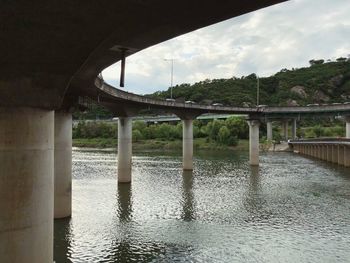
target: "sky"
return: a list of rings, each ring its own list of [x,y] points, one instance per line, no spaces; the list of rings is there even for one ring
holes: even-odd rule
[[[239,77],[255,73],[261,77],[270,76],[284,68],[298,68],[308,66],[311,59],[329,59],[334,60],[339,57],[348,57],[350,53],[350,0],[292,0],[262,9],[209,26],[172,39],[146,49],[127,57],[126,61],[125,90],[138,94],[148,94],[162,90],[167,90],[171,84],[171,63],[168,59],[173,59],[173,85],[188,83],[192,84],[207,79]],[[105,69],[102,73],[104,80],[115,87],[119,87],[120,63],[116,63]]]

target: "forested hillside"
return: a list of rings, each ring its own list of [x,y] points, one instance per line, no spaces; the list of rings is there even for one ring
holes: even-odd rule
[[[260,96],[259,104],[274,105],[287,105],[291,106],[304,105],[315,103],[325,103],[344,102],[350,100],[350,59],[342,58],[338,58],[336,61],[310,60],[310,66],[305,68],[293,69],[284,69],[272,76],[268,77],[259,78]],[[256,105],[257,89],[257,78],[255,74],[239,78],[235,77],[228,79],[217,79],[200,81],[192,85],[188,84],[182,84],[173,87],[173,97],[178,101],[184,101],[189,100],[204,104],[221,103],[225,105],[246,106]],[[170,88],[166,91],[159,91],[148,96],[158,98],[170,98]]]
[[[274,106],[299,106],[316,103],[323,104],[350,101],[350,59],[343,58],[339,58],[335,61],[309,60],[310,66],[308,67],[296,69],[283,69],[272,76],[259,78],[260,96],[259,104]],[[255,74],[239,78],[204,80],[191,85],[187,84],[177,85],[173,87],[173,97],[178,101],[185,101],[189,100],[199,103],[206,104],[221,103],[225,105],[240,106],[248,107],[256,105],[257,90],[257,78]],[[111,118],[112,114],[98,105],[93,105],[90,109],[83,113],[77,111],[74,115],[75,119],[98,119]],[[166,91],[159,91],[146,96],[161,99],[170,98],[170,88]],[[151,112],[146,111],[145,114],[151,114]]]

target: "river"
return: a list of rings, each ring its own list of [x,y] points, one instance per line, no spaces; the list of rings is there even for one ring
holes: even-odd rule
[[[181,153],[147,152],[135,153],[133,157],[133,180],[131,185],[116,185],[116,153],[105,151],[83,151],[75,149],[73,153],[73,211],[72,218],[67,220],[55,220],[55,246],[54,251],[56,263],[75,262],[83,263],[104,262],[350,262],[350,170],[348,169],[313,159],[308,159],[292,153],[274,153],[262,154],[260,168],[249,167],[246,152],[196,152],[193,172],[183,172],[181,166]]]

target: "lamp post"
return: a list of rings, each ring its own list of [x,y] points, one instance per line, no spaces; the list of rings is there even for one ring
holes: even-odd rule
[[[173,99],[172,91],[173,83],[173,69],[174,59],[172,58],[170,59],[163,59],[166,61],[171,61],[171,79],[170,94],[170,98]]]
[[[257,95],[256,102],[256,106],[259,106],[259,91],[260,93],[259,86],[259,78],[257,74],[254,75],[256,75],[257,83]]]

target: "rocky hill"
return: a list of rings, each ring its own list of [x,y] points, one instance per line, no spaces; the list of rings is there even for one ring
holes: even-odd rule
[[[323,104],[350,101],[350,59],[343,58],[339,58],[335,61],[313,60],[309,61],[310,65],[309,67],[294,69],[284,69],[272,76],[259,79],[260,95],[260,99],[259,104],[271,105],[285,105],[294,106],[312,104]],[[228,79],[217,79],[200,81],[192,85],[188,84],[182,84],[173,87],[173,97],[178,101],[184,101],[189,100],[204,104],[221,103],[225,105],[244,106],[256,105],[257,83],[257,79],[255,74],[239,78],[235,77]],[[166,98],[170,97],[170,88],[166,91],[160,91],[147,96],[158,98]]]

